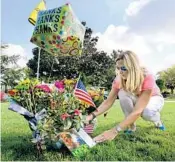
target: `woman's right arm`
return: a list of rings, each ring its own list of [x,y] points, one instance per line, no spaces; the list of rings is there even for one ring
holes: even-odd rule
[[[93,114],[96,116],[100,115],[104,113],[106,111],[112,106],[115,101],[118,94],[118,91],[120,90],[116,90],[113,86],[109,94],[107,99],[103,101],[103,103],[96,109],[98,110],[93,112]],[[92,114],[91,114],[87,116],[87,120],[92,120],[93,116]]]

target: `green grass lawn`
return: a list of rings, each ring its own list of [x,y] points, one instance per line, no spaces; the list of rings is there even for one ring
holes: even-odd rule
[[[175,98],[168,98],[164,101],[174,101],[175,103]]]
[[[126,135],[122,133],[114,140],[110,142],[107,142],[97,145],[88,151],[90,152],[80,157],[74,157],[67,151],[61,152],[53,150],[49,150],[39,157],[37,157],[37,153],[34,145],[30,142],[31,136],[31,132],[28,126],[28,124],[23,117],[16,113],[8,110],[8,103],[2,103],[1,106],[1,130],[1,160],[4,161],[65,161],[63,160],[69,161],[73,160],[74,161],[139,161],[175,161],[175,103],[171,102],[166,102],[162,114],[162,118],[164,122],[166,127],[166,131],[162,131],[155,129],[152,123],[139,119],[137,122],[137,130],[134,134],[130,135]],[[123,119],[123,115],[119,106],[118,102],[117,100],[115,104],[109,112],[105,119],[102,115],[98,119],[98,127],[95,132],[94,136],[109,128],[113,127]]]

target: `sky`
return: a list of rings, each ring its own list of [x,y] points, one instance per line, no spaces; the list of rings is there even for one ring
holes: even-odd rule
[[[175,0],[68,0],[70,1],[62,0],[46,0],[46,5],[48,9],[59,7],[66,3],[70,3],[75,13],[80,21],[86,21],[88,27],[92,28],[93,32],[93,36],[99,36],[99,40],[97,44],[97,49],[105,51],[110,54],[114,50],[120,49],[127,50],[131,50],[139,56],[142,64],[156,74],[157,72],[167,68],[175,64]],[[31,12],[40,1],[38,0],[1,0],[1,42],[10,44],[9,49],[4,51],[2,51],[8,55],[19,54],[23,57],[19,61],[19,65],[24,66],[28,59],[32,58],[32,50],[35,46],[30,41],[33,32],[34,26],[28,22],[28,18]]]

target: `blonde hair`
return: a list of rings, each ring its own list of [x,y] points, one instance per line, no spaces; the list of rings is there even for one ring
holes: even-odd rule
[[[141,89],[141,85],[144,79],[145,69],[140,66],[139,60],[135,53],[134,53],[131,51],[127,51],[123,52],[117,57],[116,62],[123,59],[124,65],[127,69],[128,75],[126,80],[122,79],[122,77],[120,77],[120,88],[122,88],[127,91],[132,93],[135,94],[139,93],[140,89]]]

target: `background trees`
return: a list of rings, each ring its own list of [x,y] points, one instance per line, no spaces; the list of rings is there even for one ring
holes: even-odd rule
[[[43,50],[41,50],[40,57],[40,79],[46,82],[51,82],[55,80],[66,78],[73,78],[77,77],[81,74],[84,83],[93,86],[100,86],[105,87],[110,90],[112,81],[115,77],[115,60],[122,50],[113,51],[110,55],[103,51],[97,50],[96,45],[98,41],[98,37],[93,37],[92,33],[93,33],[92,29],[86,26],[86,22],[81,22],[86,28],[83,51],[81,56],[65,56],[67,57],[56,56],[56,57],[50,54]],[[38,60],[39,50],[38,46],[32,50],[33,58],[29,60],[27,64],[28,68],[21,69],[17,68],[13,69],[8,66],[10,64],[15,64],[20,57],[19,55],[6,56],[2,54],[1,57],[1,84],[6,86],[5,87],[9,86],[13,87],[17,82],[20,78],[29,77],[36,77]],[[175,65],[172,67],[158,73],[159,77],[156,81],[162,92],[166,89],[170,90],[172,94],[174,93],[175,83]],[[8,48],[8,45],[2,44],[1,49]]]
[[[93,37],[92,34],[92,29],[88,27],[87,27],[85,22],[81,23],[86,26],[86,31],[85,35],[83,51],[81,56],[72,56],[60,57],[62,56],[55,57],[41,49],[41,51],[40,58],[41,56],[40,63],[40,78],[45,81],[48,82],[57,79],[61,79],[65,77],[67,78],[71,78],[78,77],[80,73],[82,74],[85,79],[85,83],[95,86],[103,86],[109,88],[110,88],[112,80],[114,79],[115,75],[115,60],[117,56],[120,51],[113,51],[110,57],[106,52],[102,51],[98,51],[96,48],[96,45],[98,41],[98,37]],[[34,58],[30,59],[27,65],[32,71],[31,77],[32,76],[36,76],[39,50],[37,47],[32,50]]]
[[[165,70],[158,73],[159,74],[159,78],[163,81],[165,86],[166,86],[167,89],[170,89],[172,95],[173,93],[174,95],[175,83],[175,65],[173,65],[173,66]]]
[[[17,83],[18,81],[24,77],[25,73],[24,74],[24,69],[22,69],[18,68],[17,64],[16,64],[18,60],[19,58],[20,60],[20,56],[19,55],[15,55],[9,56],[6,55],[2,52],[0,57],[1,61],[1,88],[2,86],[5,92],[6,92],[8,87],[14,87]],[[8,48],[8,45],[6,44],[2,44],[1,47],[1,52],[2,50],[3,49]],[[14,65],[16,66],[13,66]]]

